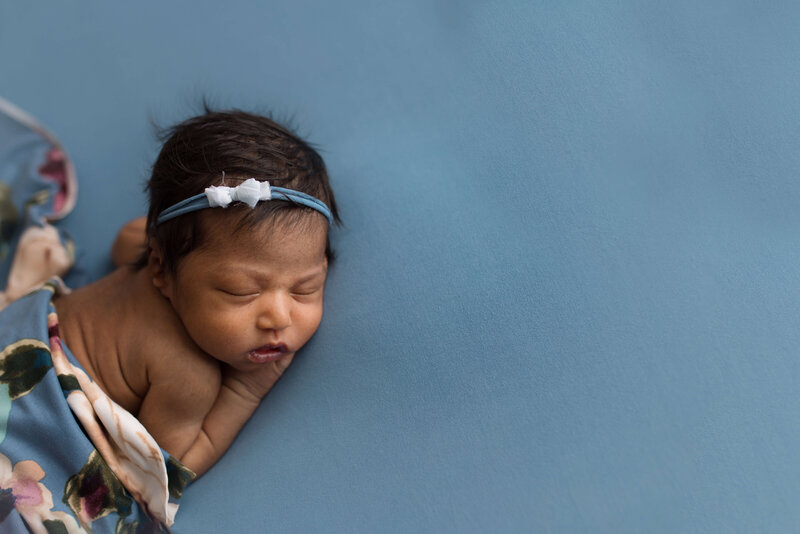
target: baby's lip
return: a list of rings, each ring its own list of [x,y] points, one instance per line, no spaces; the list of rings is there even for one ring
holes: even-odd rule
[[[254,363],[264,363],[277,361],[289,352],[287,346],[281,343],[279,344],[269,344],[250,351],[248,354],[248,359]]]

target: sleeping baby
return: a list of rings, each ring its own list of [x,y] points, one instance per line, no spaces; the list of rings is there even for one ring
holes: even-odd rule
[[[7,106],[0,108],[0,148],[25,149],[31,158],[4,158],[0,180],[31,175],[28,200],[17,193],[5,199],[19,200],[20,220],[31,226],[20,237],[6,288],[0,299],[0,532],[117,532],[168,532],[186,483],[205,472],[223,455],[264,397],[321,324],[326,276],[332,256],[328,233],[339,217],[323,160],[306,142],[268,118],[239,111],[207,112],[168,129],[148,183],[149,209],[147,218],[133,221],[120,232],[112,255],[123,266],[96,282],[70,293],[57,278],[41,283],[71,264],[71,247],[40,212],[54,186],[42,177],[49,167],[33,164],[60,146],[31,118]],[[56,190],[74,191],[74,181],[58,181]]]
[[[280,125],[264,117],[238,111],[208,112],[169,129],[147,186],[150,202],[146,223],[132,222],[119,237],[115,253],[124,257],[142,243],[144,248],[137,262],[122,267],[97,282],[55,299],[61,338],[91,379],[118,404],[136,416],[163,449],[200,476],[222,456],[264,397],[320,325],[327,270],[332,257],[328,230],[339,218],[323,160],[309,145]]]

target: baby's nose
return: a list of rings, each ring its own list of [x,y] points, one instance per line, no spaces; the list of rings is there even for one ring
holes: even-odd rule
[[[279,292],[266,294],[264,299],[257,318],[257,326],[261,329],[267,329],[278,330],[288,327],[291,323],[291,314],[289,296]]]

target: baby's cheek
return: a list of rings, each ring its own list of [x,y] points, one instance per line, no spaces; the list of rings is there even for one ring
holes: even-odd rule
[[[196,313],[195,319],[192,323],[191,328],[188,329],[196,341],[202,340],[206,343],[215,343],[213,344],[225,343],[239,334],[241,331],[243,323],[231,317],[212,304],[198,304],[205,308],[202,313]],[[194,311],[201,311],[197,309]]]
[[[303,311],[303,315],[300,320],[304,337],[304,343],[310,339],[320,326],[322,317],[322,307],[321,304],[319,306],[315,306],[309,309]]]
[[[234,314],[217,311],[212,313],[206,327],[211,334],[212,331],[215,335],[227,338],[239,335],[252,323],[252,319],[242,314]]]

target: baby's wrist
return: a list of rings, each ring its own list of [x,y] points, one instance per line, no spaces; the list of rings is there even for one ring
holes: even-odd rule
[[[261,400],[270,390],[277,378],[265,382],[256,378],[251,372],[250,374],[240,373],[229,367],[223,375],[223,384],[245,400],[258,404]]]
[[[226,376],[228,377],[223,377],[222,386],[228,389],[238,397],[248,403],[258,405],[263,397],[265,396],[267,391],[262,392],[252,386],[253,385],[246,384],[236,377]]]

